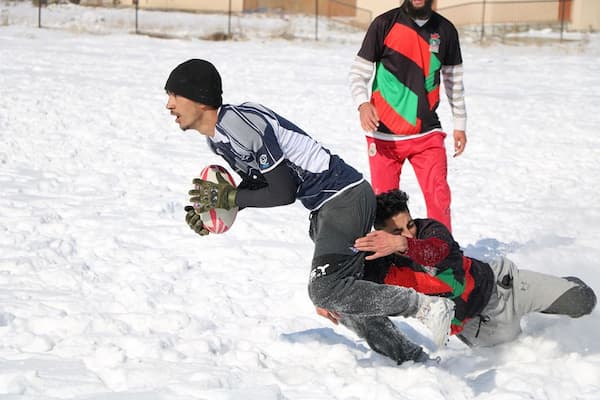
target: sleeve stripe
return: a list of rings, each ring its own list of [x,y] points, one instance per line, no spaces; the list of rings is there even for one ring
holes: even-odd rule
[[[463,73],[463,68],[462,63],[458,65],[450,66],[443,66],[442,71],[444,86],[451,109],[454,120],[454,128],[456,129],[465,130],[467,114],[464,96]]]
[[[361,104],[369,101],[369,81],[371,80],[374,70],[374,63],[367,60],[359,56],[356,56],[350,68],[348,79],[351,95],[355,105],[357,107]]]

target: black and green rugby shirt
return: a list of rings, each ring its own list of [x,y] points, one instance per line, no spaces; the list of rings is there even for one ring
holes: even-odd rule
[[[377,17],[370,26],[357,56],[376,64],[376,73],[373,82],[371,101],[377,109],[380,119],[379,132],[408,135],[428,132],[442,127],[436,112],[439,103],[440,71],[442,66],[451,66],[463,64],[458,34],[457,30],[451,22],[435,12],[425,24],[420,26],[399,7]]]

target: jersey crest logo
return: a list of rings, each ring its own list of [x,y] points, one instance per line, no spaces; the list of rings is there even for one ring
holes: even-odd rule
[[[259,156],[259,164],[264,168],[269,166],[267,155],[263,154]]]
[[[430,52],[433,53],[439,53],[440,41],[440,34],[438,33],[431,33],[429,42],[430,48]]]
[[[368,148],[368,154],[370,157],[374,157],[377,153],[376,143],[371,143]]]

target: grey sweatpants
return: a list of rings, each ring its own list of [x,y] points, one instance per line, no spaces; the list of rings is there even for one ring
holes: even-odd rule
[[[343,314],[342,323],[365,339],[373,349],[399,362],[417,358],[422,352],[421,348],[407,340],[386,316],[413,316],[419,309],[423,296],[412,289],[360,280],[364,269],[364,253],[356,251],[353,246],[355,240],[371,231],[375,215],[376,202],[374,194],[369,183],[365,181],[354,188],[345,191],[329,201],[317,211],[310,214],[310,236],[315,246],[308,290],[313,305]]]
[[[596,304],[596,299],[594,291],[577,278],[563,278],[526,270],[519,270],[513,262],[506,258],[502,257],[490,262],[496,282],[496,286],[487,305],[483,310],[480,317],[474,317],[466,323],[462,332],[456,336],[470,346],[490,346],[513,340],[521,333],[520,321],[523,316],[532,312],[539,312],[568,315],[576,317],[590,313]]]

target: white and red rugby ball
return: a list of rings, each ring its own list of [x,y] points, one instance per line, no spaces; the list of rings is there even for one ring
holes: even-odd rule
[[[238,207],[234,207],[229,210],[221,208],[213,208],[199,214],[203,224],[209,232],[217,234],[223,233],[229,230],[234,222],[238,211]],[[223,167],[219,165],[207,165],[200,173],[199,177],[204,180],[216,183],[218,183],[217,176],[218,173],[224,178],[235,188],[236,184],[231,174]],[[196,208],[198,204],[194,204],[194,208]]]

